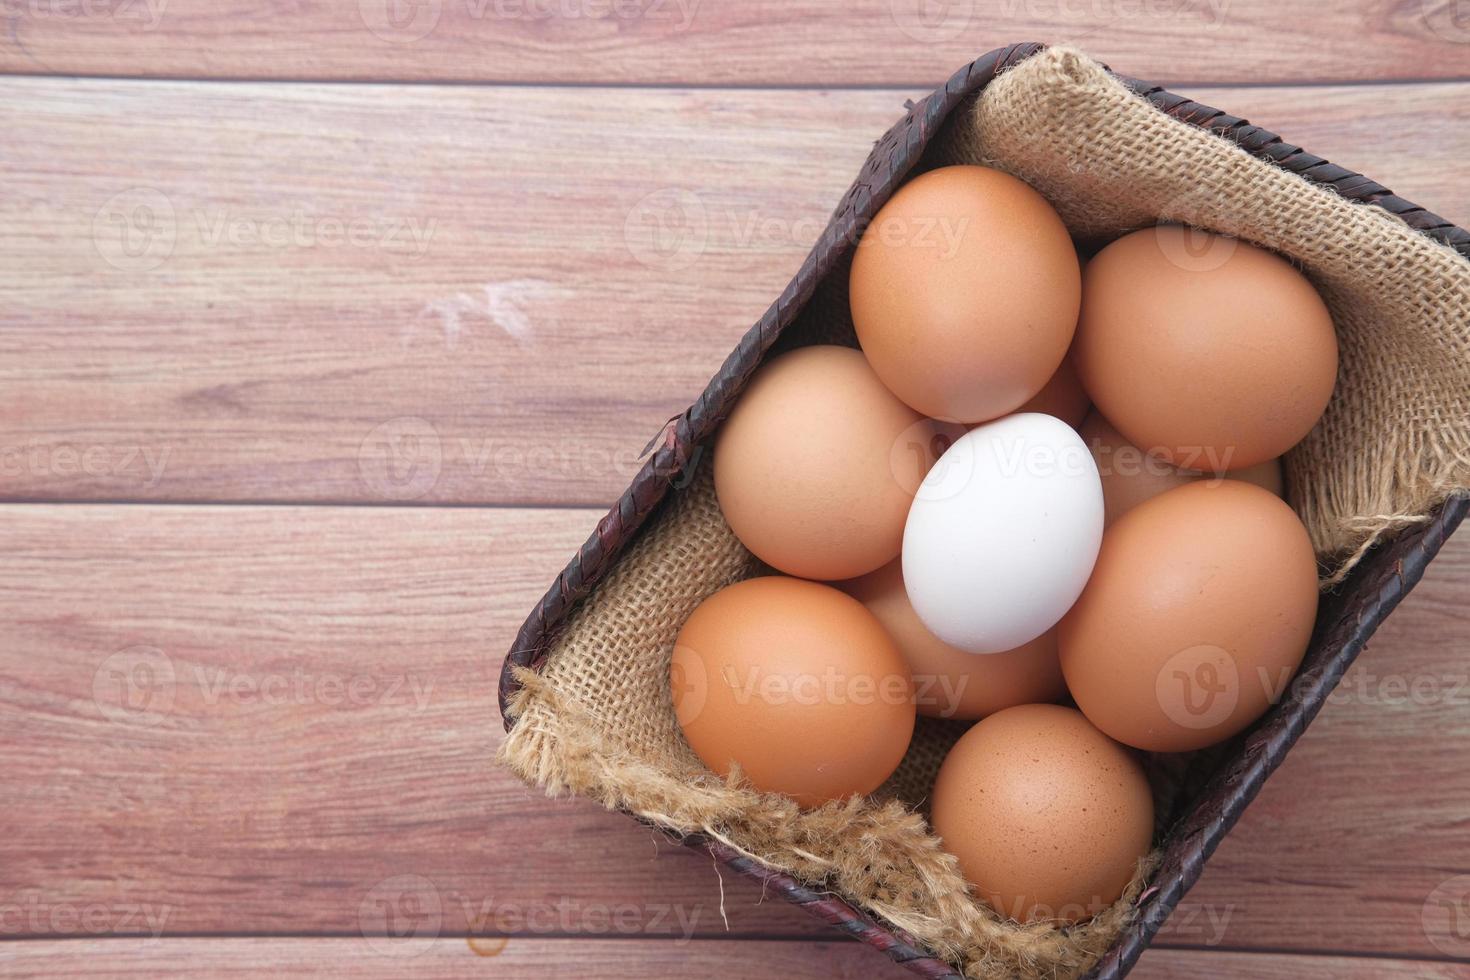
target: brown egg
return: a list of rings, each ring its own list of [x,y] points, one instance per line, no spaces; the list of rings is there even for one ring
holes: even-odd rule
[[[720,508],[735,534],[757,557],[783,572],[812,579],[842,579],[868,573],[898,556],[906,515],[919,482],[908,469],[928,470],[928,463],[911,460],[905,470],[896,469],[897,445],[923,454],[939,448],[927,421],[888,392],[858,350],[834,346],[812,346],[781,355],[757,372],[719,432],[714,461],[714,480]]]
[[[895,561],[866,576],[835,584],[861,602],[880,620],[909,664],[914,682],[918,712],[926,716],[972,720],[1018,704],[1059,700],[1066,693],[1057,658],[1055,629],[1014,650],[991,654],[972,654],[942,642],[922,624],[908,599],[902,580],[901,561]]]
[[[1091,451],[1098,468],[1104,496],[1105,524],[1109,525],[1131,508],[1168,490],[1199,480],[1206,480],[1207,474],[1174,466],[1128,443],[1107,420],[1095,411],[1087,416],[1078,432]],[[1227,472],[1228,478],[1256,484],[1280,497],[1284,492],[1280,460],[1273,459],[1243,469]],[[1217,483],[1220,478],[1210,474],[1208,482]]]
[[[1111,243],[1087,264],[1075,353],[1081,379],[1095,406],[1129,441],[1180,466],[1212,472],[1243,468],[1283,455],[1312,429],[1328,404],[1337,374],[1338,349],[1330,313],[1311,283],[1284,259],[1247,243],[1174,226],[1140,230]]]
[[[678,634],[670,672],[675,713],[689,746],[706,766],[724,777],[736,763],[757,789],[789,795],[804,807],[875,790],[895,770],[907,749],[915,723],[914,692],[905,661],[876,618],[856,600],[829,586],[775,575],[736,583],[700,603]]]
[[[1116,740],[1151,752],[1182,752],[1213,745],[1245,729],[1282,695],[1300,663],[1312,632],[1318,598],[1316,559],[1305,529],[1289,506],[1263,488],[1234,480],[1193,483],[1166,492],[1131,509],[1106,531],[1091,580],[1059,627],[1059,649],[1064,678],[1079,707],[1098,728]]]
[[[1067,356],[1039,393],[1019,408],[1016,412],[1034,412],[1050,415],[1060,419],[1075,429],[1083,423],[1090,407],[1090,399],[1083,388],[1072,357]]]
[[[1125,749],[1101,734],[1076,710],[1053,705],[1026,705],[1009,708],[978,722],[953,747],[943,763],[933,791],[932,824],[945,849],[958,858],[961,870],[979,897],[998,912],[1018,921],[1077,922],[1106,909],[1121,896],[1152,841],[1154,816],[1151,790],[1139,762]]]
[[[849,282],[851,310],[859,342],[880,378],[905,402],[926,415],[951,421],[980,422],[1012,412],[1039,392],[1059,366],[1075,331],[1080,297],[1080,266],[1065,225],[1044,198],[1021,180],[982,166],[954,166],[923,173],[900,188],[866,228],[853,260]]]

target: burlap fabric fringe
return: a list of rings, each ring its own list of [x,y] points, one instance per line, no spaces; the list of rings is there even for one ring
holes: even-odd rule
[[[1044,191],[1080,237],[1105,238],[1165,217],[1239,234],[1297,257],[1328,298],[1342,337],[1342,372],[1337,395],[1322,425],[1287,461],[1290,492],[1333,576],[1380,536],[1421,518],[1448,490],[1468,484],[1466,395],[1470,388],[1470,265],[1379,210],[1346,202],[1151,108],[1074,50],[1054,49],[1029,59],[991,84],[944,148],[947,158],[982,161],[1017,173]],[[1085,924],[1067,929],[1005,922],[974,899],[923,819],[923,796],[955,728],[924,723],[900,771],[876,796],[803,812],[790,802],[708,774],[685,746],[674,719],[667,674],[675,636],[692,609],[711,592],[760,570],[718,514],[706,457],[690,486],[679,491],[598,588],[574,613],[539,675],[522,670],[500,759],[548,793],[587,796],[679,834],[704,833],[761,862],[831,890],[902,929],[974,978],[1067,977],[1088,969],[1122,928],[1155,856],[1142,861],[1138,878],[1118,904]],[[1172,812],[1178,766],[1151,765],[1161,814]]]
[[[1428,519],[1427,514],[1451,492],[1470,485],[1470,264],[1453,250],[1418,233],[1383,209],[1352,202],[1156,110],[1109,77],[1101,67],[1073,49],[1057,48],[1033,57],[987,88],[967,127],[950,146],[955,157],[1002,168],[1030,182],[1055,205],[1076,237],[1101,241],[1162,219],[1227,233],[1291,256],[1317,285],[1333,315],[1341,350],[1337,391],[1320,425],[1284,460],[1289,494],[1323,560],[1325,585],[1335,584],[1383,536]]]

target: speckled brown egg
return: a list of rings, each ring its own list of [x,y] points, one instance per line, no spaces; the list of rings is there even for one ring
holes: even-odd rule
[[[1048,202],[1025,182],[997,170],[975,166],[953,166],[926,172],[903,185],[876,215],[857,246],[849,281],[851,312],[860,343],[881,380],[911,407],[933,418],[969,423],[989,420],[1016,410],[1040,391],[1060,365],[1077,325],[1081,271],[1068,231]]]
[[[1218,482],[1219,477],[1175,466],[1132,445],[1102,416],[1094,411],[1083,421],[1079,432],[1094,457],[1102,483],[1106,524],[1110,524],[1136,505],[1174,488],[1199,480]],[[1242,469],[1227,472],[1226,477],[1258,485],[1279,497],[1285,493],[1280,460],[1273,459]]]
[[[1245,729],[1283,694],[1300,664],[1312,632],[1318,601],[1317,566],[1307,531],[1285,502],[1258,486],[1234,480],[1189,483],[1137,505],[1108,528],[1090,581],[1059,627],[1059,652],[1065,680],[1078,706],[1099,729],[1120,742],[1151,752],[1183,752],[1215,744]]]
[[[1095,407],[1132,443],[1179,466],[1215,472],[1242,468],[1281,456],[1308,433],[1322,415],[1334,390],[1339,351],[1329,311],[1311,283],[1284,258],[1244,242],[1170,225],[1136,231],[1108,245],[1089,262],[1083,278],[1083,301],[1075,349],[1078,371]]]
[[[1154,818],[1151,790],[1140,764],[1129,751],[1103,735],[1076,710],[1053,705],[1026,705],[1008,708],[977,723],[956,743],[944,761],[933,790],[932,826],[947,851],[954,855],[977,896],[1003,915],[1019,921],[1079,922],[1107,908],[1121,896],[1151,844]]]
[[[676,717],[690,748],[707,767],[725,777],[736,764],[755,788],[789,796],[805,807],[875,790],[895,770],[907,749],[915,723],[914,692],[905,661],[877,619],[861,603],[833,587],[793,578],[770,576],[739,582],[711,595],[694,610],[677,637],[669,674]]]
[[[821,345],[799,349],[776,358],[756,374],[721,428],[715,449],[714,478],[718,503],[733,532],[749,550],[776,569],[800,577],[827,580],[861,576],[896,558],[901,547],[903,528],[914,492],[940,446],[927,420],[896,398],[876,376],[859,350]]]
[[[1066,694],[1057,657],[1056,637],[1054,629],[1014,650],[991,654],[972,654],[942,642],[921,623],[903,587],[901,561],[896,561],[868,575],[835,585],[863,603],[881,621],[908,663],[913,677],[918,713],[931,717],[973,720],[1015,705],[1058,700]]]

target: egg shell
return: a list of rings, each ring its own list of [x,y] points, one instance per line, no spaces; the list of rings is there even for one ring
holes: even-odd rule
[[[945,849],[955,856],[977,895],[998,912],[1017,921],[1077,922],[1106,909],[1121,896],[1151,844],[1154,820],[1151,790],[1140,764],[1131,753],[1096,730],[1078,711],[1054,705],[1024,705],[1003,710],[974,725],[953,747],[943,762],[933,790],[932,824]]]
[[[909,513],[903,536],[902,571],[909,599],[922,623],[942,641],[971,653],[992,653],[1011,650],[1039,637],[1057,623],[1084,588],[1097,555],[1103,528],[1103,500],[1097,469],[1078,433],[1051,415],[1015,414],[978,427],[959,438],[924,478]]]
[[[1050,204],[1026,183],[1001,171],[975,166],[952,166],[926,172],[904,184],[875,216],[856,249],[849,280],[851,312],[858,339],[879,377],[905,402],[926,415],[951,421],[979,422],[1012,412],[1039,392],[1059,366],[1075,332],[1080,298],[1080,267],[1068,231]]]
[[[1335,386],[1339,350],[1329,310],[1311,283],[1286,260],[1248,243],[1175,226],[1142,229],[1107,245],[1088,263],[1083,279],[1083,302],[1074,351],[1079,374],[1095,406],[1131,443],[1178,466],[1214,472],[1243,468],[1280,456],[1306,436],[1324,412]]]
[[[678,633],[670,667],[670,683],[676,717],[691,749],[708,768],[725,777],[736,763],[755,788],[785,794],[805,807],[874,790],[895,770],[907,750],[915,722],[914,693],[906,662],[879,622],[861,603],[833,587],[793,578],[774,576],[742,581],[713,594],[698,606]]]
[[[1175,466],[1132,445],[1099,413],[1092,411],[1081,425],[1079,432],[1093,454],[1101,478],[1105,509],[1105,524],[1110,525],[1134,506],[1169,490],[1199,480],[1218,481],[1219,477]],[[1225,477],[1255,484],[1280,497],[1284,495],[1284,483],[1280,459],[1273,459],[1238,470],[1229,471]]]
[[[1016,411],[1021,412],[1033,412],[1057,417],[1075,429],[1081,425],[1089,412],[1090,400],[1082,385],[1073,358],[1069,355],[1063,359],[1062,363],[1040,391]]]
[[[902,581],[901,562],[896,561],[868,575],[835,585],[861,602],[879,619],[907,661],[914,681],[918,713],[931,717],[973,720],[1018,704],[1054,701],[1066,695],[1057,655],[1055,629],[1013,650],[985,655],[971,654],[943,642],[925,627],[913,610]]]
[[[861,576],[898,556],[906,516],[914,491],[940,443],[930,422],[898,400],[879,380],[857,349],[819,344],[778,356],[758,371],[720,430],[714,453],[714,482],[719,505],[733,532],[750,551],[777,570],[801,577],[828,580]]]
[[[1286,503],[1260,487],[1233,479],[1216,483],[1196,482],[1171,490],[1132,508],[1107,530],[1090,583],[1059,628],[1059,651],[1064,677],[1079,708],[1102,731],[1120,742],[1152,752],[1181,752],[1203,748],[1235,735],[1261,716],[1286,689],[1299,666],[1311,636],[1318,602],[1317,565],[1305,528]]]

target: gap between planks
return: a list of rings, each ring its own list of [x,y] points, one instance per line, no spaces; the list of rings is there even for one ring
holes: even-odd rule
[[[663,841],[654,831],[584,801],[548,802],[491,762],[502,733],[494,696],[501,659],[523,617],[592,526],[592,515],[571,511],[0,505],[0,739],[8,748],[0,789],[0,906],[38,909],[39,935],[66,930],[50,913],[149,911],[171,932],[358,932],[387,906],[436,910],[444,933],[496,932],[497,924],[563,912],[584,933],[618,912],[640,933],[720,934],[718,883],[707,857]],[[1453,537],[1420,585],[1383,629],[1168,922],[1161,943],[1348,950],[1398,956],[1438,956],[1457,942],[1442,914],[1470,887],[1470,871],[1433,856],[1470,853],[1470,779],[1461,763],[1470,729],[1470,690],[1462,657],[1470,629],[1462,594],[1470,575],[1470,537]],[[755,882],[726,873],[726,912],[738,934],[821,936],[821,923],[762,894]]]
[[[900,114],[903,92],[627,91],[569,99],[567,90],[135,83],[12,79],[0,112],[1,249],[10,257],[0,275],[0,500],[606,505],[627,486],[648,440],[695,398],[732,347],[787,284],[876,137]],[[1207,89],[1189,94],[1255,121],[1452,219],[1470,218],[1470,187],[1458,178],[1470,153],[1470,84],[1317,89]],[[363,232],[356,246],[342,239],[349,224]]]

